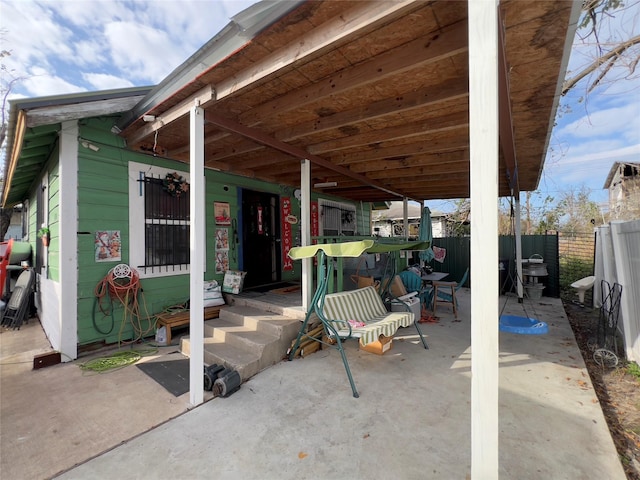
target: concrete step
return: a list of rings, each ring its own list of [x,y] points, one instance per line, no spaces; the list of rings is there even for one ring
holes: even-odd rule
[[[243,383],[261,370],[260,365],[261,358],[259,354],[249,350],[238,348],[207,336],[204,340],[204,363],[207,365],[218,364],[236,370],[239,374]],[[185,355],[189,356],[190,352],[190,339],[188,335],[181,338],[181,352]]]
[[[283,359],[291,343],[295,338],[301,325],[301,320],[249,306],[235,305],[224,308],[220,312],[220,317],[206,321],[204,327],[204,362],[209,365],[215,363],[237,370],[243,381]],[[181,338],[181,350],[183,354],[189,355],[190,349],[190,338],[186,336]]]
[[[222,311],[219,318],[234,323],[278,336],[285,336],[296,335],[302,323],[296,318],[295,318],[249,306],[244,306],[239,305],[228,307]]]
[[[306,312],[302,308],[301,306],[297,307],[285,306],[279,305],[262,300],[261,297],[255,298],[248,298],[231,295],[227,295],[225,298],[228,306],[246,306],[258,309],[264,312],[271,312],[300,320],[304,320]]]

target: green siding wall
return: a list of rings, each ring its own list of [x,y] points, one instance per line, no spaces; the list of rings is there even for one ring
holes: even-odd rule
[[[84,120],[79,124],[81,137],[100,147],[97,152],[79,146],[78,179],[78,194],[79,212],[78,235],[78,341],[80,345],[103,341],[114,343],[132,338],[134,331],[131,325],[131,312],[120,305],[115,307],[112,314],[103,314],[97,304],[96,287],[116,263],[129,263],[129,216],[128,175],[129,162],[144,163],[170,169],[188,171],[188,165],[126,150],[122,139],[112,134],[110,130],[115,121],[111,116]],[[293,214],[300,218],[300,206],[294,195],[294,188],[282,186],[206,169],[206,220],[207,254],[205,280],[215,279],[222,284],[223,274],[215,274],[215,249],[213,240],[215,236],[214,207],[214,202],[228,202],[232,218],[238,218],[240,213],[239,192],[242,187],[292,198]],[[169,306],[185,302],[189,296],[189,275],[176,275],[140,280],[143,291],[139,296],[140,317],[151,317]],[[100,230],[120,230],[122,244],[122,262],[96,262],[94,247],[95,232]],[[370,231],[369,218],[369,203],[357,205],[359,232]],[[300,262],[294,262],[294,271],[282,272],[282,280],[300,279],[301,271]],[[238,245],[235,256],[230,250],[230,269],[237,269],[242,245]],[[292,234],[294,241],[299,238],[300,223],[293,225]],[[148,321],[139,325],[142,330],[150,330]],[[233,237],[229,226],[229,239]],[[313,200],[319,199],[315,194]]]

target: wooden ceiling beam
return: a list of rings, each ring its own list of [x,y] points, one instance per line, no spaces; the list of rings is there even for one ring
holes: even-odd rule
[[[373,130],[359,134],[346,136],[336,139],[323,142],[308,146],[309,153],[318,154],[337,151],[338,150],[370,145],[388,141],[406,139],[427,134],[445,133],[463,129],[468,129],[468,114],[462,113],[455,113],[440,117],[428,119],[387,128],[380,130]]]
[[[395,158],[369,162],[361,162],[350,164],[350,170],[360,173],[370,173],[379,172],[384,175],[396,171],[401,171],[405,173],[413,171],[440,169],[446,171],[454,167],[464,166],[469,167],[469,149],[458,151],[439,154],[420,155]]]
[[[323,158],[313,154],[301,148],[280,141],[257,129],[246,126],[221,116],[209,110],[205,110],[205,121],[215,124],[219,127],[237,134],[244,136],[264,145],[288,154],[293,157],[292,163],[306,159],[313,163],[334,171],[346,176],[357,180],[370,187],[377,188],[395,196],[402,197],[403,195],[384,185],[370,180],[360,174],[354,173],[344,167],[335,165]]]
[[[214,89],[210,84],[200,90],[174,106],[163,112],[162,115],[156,116],[154,120],[146,124],[142,127],[125,136],[128,145],[135,145],[164,126],[168,125],[174,121],[189,113],[190,108],[195,104],[203,105],[213,99],[215,95]]]
[[[355,6],[349,10],[313,29],[293,42],[253,63],[250,67],[216,84],[216,101],[236,94],[243,89],[254,85],[258,82],[285,69],[318,56],[325,50],[332,49],[353,39],[379,24],[383,24],[406,14],[411,10],[420,6],[420,2],[416,0],[399,0],[392,2],[383,0],[374,2],[357,2]]]
[[[355,123],[364,122],[372,119],[379,118],[390,113],[395,113],[433,106],[449,100],[467,97],[468,91],[465,79],[457,79],[443,87],[413,92],[387,99],[378,102],[335,114],[274,132],[273,136],[278,139],[287,142],[304,136]],[[216,159],[220,160],[229,157],[262,149],[263,147],[247,140],[216,154]],[[210,144],[230,135],[226,132],[219,132],[205,139],[205,145]],[[188,144],[178,149],[173,149],[169,154],[177,154],[188,150]]]
[[[367,163],[376,160],[390,160],[400,157],[409,157],[426,154],[447,153],[445,152],[464,150],[468,153],[469,144],[468,139],[455,138],[449,141],[445,141],[441,139],[432,139],[427,136],[423,139],[417,138],[413,138],[413,143],[384,147],[379,144],[372,146],[368,146],[366,150],[344,151],[338,151],[333,154],[324,155],[333,163],[339,165],[349,164],[350,165],[363,162]]]
[[[327,97],[351,90],[418,67],[430,63],[434,63],[467,51],[467,24],[465,20],[385,52],[364,62],[337,72],[331,77],[298,89],[287,94],[266,102],[255,108],[242,113],[239,118],[240,123],[254,126],[276,115],[281,115],[291,110]]]
[[[420,108],[427,108],[451,100],[468,97],[468,86],[465,78],[457,78],[443,85],[413,92],[409,92],[352,109],[316,119],[312,121],[306,122],[275,132],[273,136],[284,141],[289,141],[312,134],[359,123],[386,116],[391,113],[396,114]]]

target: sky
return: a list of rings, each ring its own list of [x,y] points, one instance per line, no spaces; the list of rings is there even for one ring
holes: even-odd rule
[[[1,60],[12,76],[22,78],[13,87],[10,98],[43,96],[157,84],[225,26],[233,16],[253,4],[256,0],[45,0],[0,0],[0,50],[8,50],[12,53]],[[611,77],[623,79],[611,83],[609,74],[598,88],[586,95],[587,80],[580,83],[563,98],[552,134],[538,193],[534,194],[534,202],[550,196],[556,199],[569,190],[590,189],[592,199],[606,208],[607,193],[603,186],[613,163],[617,161],[640,161],[640,66],[633,76],[624,68],[611,72]],[[626,0],[627,8],[608,15],[600,33],[601,38],[629,38],[640,34],[640,0]],[[574,73],[593,59],[593,44],[583,44],[577,35],[568,66],[569,74]],[[431,210],[447,212],[455,209],[452,201],[430,202]]]

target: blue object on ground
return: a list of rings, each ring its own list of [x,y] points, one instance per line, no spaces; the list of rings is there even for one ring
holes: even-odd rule
[[[546,322],[543,322],[533,318],[515,316],[511,315],[501,315],[499,323],[499,330],[506,332],[519,334],[540,335],[548,333],[548,326]]]

